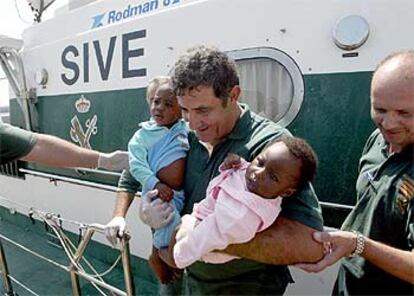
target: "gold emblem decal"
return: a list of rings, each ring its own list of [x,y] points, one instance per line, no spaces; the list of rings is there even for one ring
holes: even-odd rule
[[[403,214],[405,214],[408,206],[410,202],[414,197],[414,180],[411,178],[406,174],[404,176],[403,174],[402,182],[398,189],[398,195],[396,201],[396,206],[400,211]]]

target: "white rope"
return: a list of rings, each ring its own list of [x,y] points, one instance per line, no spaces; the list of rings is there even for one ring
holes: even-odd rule
[[[96,275],[93,275],[87,274],[92,277],[100,278],[106,275],[114,269],[118,263],[121,258],[121,255],[118,256],[118,257],[109,269],[99,274],[98,273],[94,268],[90,262],[84,257],[81,258],[83,259],[90,269],[91,267],[92,271],[94,271]],[[69,244],[70,244],[72,248],[76,249],[71,240],[64,234],[63,233],[65,240],[66,238]],[[82,267],[81,265],[80,267]]]
[[[31,250],[24,246],[0,234],[0,238],[12,244],[34,256],[46,261],[52,264],[65,270],[65,271],[69,272],[69,269],[65,266],[58,263],[48,258],[41,255],[36,252]]]
[[[33,207],[30,207],[24,204],[13,201],[4,197],[0,196],[0,200],[6,201],[21,207],[29,209],[29,214],[35,214],[50,227],[59,240],[65,253],[72,264],[74,266],[92,278],[97,278],[106,284],[102,277],[110,273],[114,269],[121,259],[121,255],[120,254],[113,264],[105,271],[99,274],[88,260],[83,255],[81,258],[95,274],[95,275],[86,272],[82,265],[75,261],[72,249],[76,251],[76,246],[72,242],[64,233],[60,224],[64,222],[76,225],[81,229],[95,228],[90,225],[69,219],[65,219],[53,213],[47,213]],[[69,272],[69,269],[65,266],[59,264],[17,243],[15,243],[0,234],[1,238],[2,236],[7,241],[36,256],[62,268]],[[90,282],[102,295],[106,295],[94,282]],[[124,247],[123,243],[121,240],[122,246],[120,247]]]
[[[75,261],[74,257],[73,249],[76,250],[76,246],[72,242],[57,225],[53,225],[48,221],[52,218],[60,219],[57,216],[49,218],[46,216],[42,217],[47,224],[51,227],[55,234],[58,238],[61,243],[62,247],[64,248],[65,252],[69,259],[75,267],[83,272],[87,275],[93,278],[97,278],[106,284],[106,283],[102,277],[112,271],[118,263],[121,257],[121,254],[111,267],[106,271],[100,274],[99,275],[90,262],[83,256],[81,257],[95,274],[95,275],[89,273],[85,270],[81,264]],[[99,288],[97,284],[90,282],[100,294],[105,296],[107,295]],[[67,244],[68,241],[69,247]],[[41,213],[37,213],[38,215]]]
[[[118,257],[109,269],[100,274],[97,274],[97,272],[93,269],[95,268],[91,268],[96,274],[97,275],[94,275],[87,273],[81,265],[73,259],[73,254],[69,249],[68,245],[66,243],[65,239],[70,242],[72,248],[76,249],[76,248],[70,240],[60,229],[58,230],[57,227],[49,222],[51,219],[41,213],[37,212],[37,214],[43,216],[44,221],[51,227],[55,234],[58,238],[61,243],[63,248],[64,248],[65,252],[73,265],[80,270],[84,271],[87,275],[92,277],[97,278],[101,277],[107,274],[115,268],[121,257],[121,255],[118,256]],[[52,218],[60,219],[61,218],[55,217]],[[82,259],[88,261],[83,257],[82,255]],[[91,266],[93,266],[88,262],[87,264]]]
[[[7,276],[11,279],[11,280],[31,294],[36,296],[40,296],[40,295],[36,293],[32,290],[16,279],[10,275]]]

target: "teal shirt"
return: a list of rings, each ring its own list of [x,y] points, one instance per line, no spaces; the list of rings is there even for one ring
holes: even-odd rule
[[[4,124],[0,117],[0,165],[23,157],[29,153],[32,149],[36,142],[37,138],[35,134],[31,132],[12,126],[8,124]]]
[[[375,130],[367,142],[360,160],[360,171],[356,186],[357,194],[357,204],[345,221],[342,228],[346,230],[355,230],[372,239],[402,250],[412,251],[414,245],[414,194],[404,190],[404,183],[411,183],[414,187],[414,148],[412,144],[399,153],[388,154],[388,146],[379,130]],[[346,286],[351,295],[374,294],[384,294],[395,295],[400,294],[413,295],[414,286],[392,276],[371,264],[361,257],[343,259],[343,265],[346,269],[341,271],[346,273]]]
[[[241,104],[242,110],[241,116],[233,130],[226,140],[216,145],[213,150],[210,159],[207,150],[198,140],[194,133],[189,134],[190,149],[187,159],[185,182],[184,188],[185,192],[185,205],[182,214],[192,213],[193,205],[205,198],[207,185],[212,179],[219,174],[218,168],[228,153],[234,153],[250,161],[259,154],[269,141],[286,134],[290,135],[288,131],[271,121],[257,115],[250,111],[247,105]],[[188,267],[190,292],[186,292],[190,294],[259,294],[263,293],[268,294],[283,292],[287,284],[291,279],[287,266],[271,266],[244,259],[236,259],[224,264],[209,264],[198,262]],[[308,186],[294,197],[284,200],[281,215],[318,230],[322,230],[323,223],[319,204],[312,187]]]

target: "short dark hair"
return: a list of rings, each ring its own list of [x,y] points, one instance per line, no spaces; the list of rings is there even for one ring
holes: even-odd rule
[[[172,77],[174,91],[177,96],[183,95],[186,90],[192,90],[200,86],[212,87],[216,97],[223,100],[223,105],[226,105],[231,90],[234,86],[239,85],[239,78],[237,74],[235,62],[225,53],[213,47],[198,46],[188,49],[185,54],[181,56],[175,64],[174,73]]]
[[[308,183],[312,181],[316,174],[318,163],[318,159],[316,154],[312,147],[303,139],[298,137],[288,136],[284,135],[272,141],[268,146],[272,145],[278,142],[283,142],[287,147],[290,153],[296,157],[301,162],[300,177],[298,181],[298,190],[303,189]]]

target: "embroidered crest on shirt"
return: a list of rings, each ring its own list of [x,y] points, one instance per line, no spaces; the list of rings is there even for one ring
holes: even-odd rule
[[[407,208],[410,202],[414,197],[414,180],[411,178],[406,174],[404,174],[402,180],[401,184],[398,189],[398,195],[396,201],[396,207],[400,210],[401,214],[405,214],[407,210]]]

